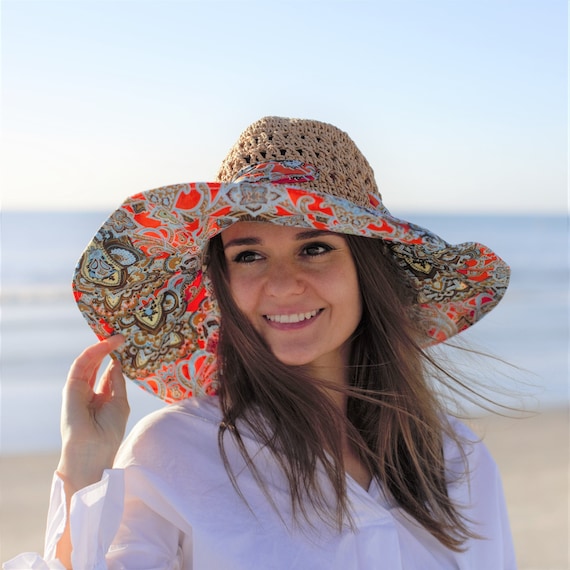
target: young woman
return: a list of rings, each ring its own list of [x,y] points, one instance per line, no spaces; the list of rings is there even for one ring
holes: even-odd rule
[[[78,264],[74,280],[75,300],[101,341],[86,350],[72,365],[65,390],[62,418],[63,449],[53,488],[44,558],[26,553],[6,564],[6,568],[60,568],[307,569],[516,568],[499,476],[484,446],[464,425],[447,414],[436,383],[446,381],[461,390],[461,383],[445,373],[428,349],[475,323],[499,302],[508,284],[509,268],[487,247],[470,242],[454,247],[425,229],[392,217],[382,204],[369,164],[348,136],[331,125],[313,121],[267,117],[253,124],[243,133],[222,164],[217,182],[164,187],[131,197],[100,229]],[[140,422],[121,446],[128,410],[123,373],[171,404]],[[115,357],[96,388],[97,370],[108,353]]]

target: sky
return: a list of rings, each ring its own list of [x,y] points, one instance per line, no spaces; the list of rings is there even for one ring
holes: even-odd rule
[[[219,163],[248,123],[269,114],[329,121],[349,133],[371,163],[387,207],[396,215],[401,211],[481,213],[567,213],[567,0],[301,0],[297,1],[143,0],[5,0],[1,2],[1,210],[113,210],[129,195],[168,184],[213,179]]]

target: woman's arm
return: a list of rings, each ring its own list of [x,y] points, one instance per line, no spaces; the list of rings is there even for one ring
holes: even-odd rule
[[[124,341],[122,336],[116,335],[89,347],[76,359],[71,367],[64,389],[61,421],[62,449],[57,471],[64,484],[65,494],[67,501],[67,524],[62,537],[57,546],[57,557],[67,569],[72,568],[71,557],[72,547],[69,526],[70,501],[74,493],[100,480],[104,470],[112,467],[115,456],[123,438],[129,411],[125,383],[119,362],[113,360],[103,374],[97,388],[97,373],[105,357],[120,346]]]

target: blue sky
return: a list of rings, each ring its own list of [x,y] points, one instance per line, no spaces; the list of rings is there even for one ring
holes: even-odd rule
[[[2,209],[112,210],[128,195],[165,184],[212,179],[217,166],[242,129],[262,115],[282,115],[330,121],[349,133],[371,162],[387,206],[391,211],[554,213],[567,211],[567,4],[565,0],[482,0],[258,1],[82,0],[54,1],[6,0],[2,1]]]

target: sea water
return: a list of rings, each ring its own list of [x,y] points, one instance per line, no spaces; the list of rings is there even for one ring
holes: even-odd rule
[[[71,278],[76,262],[84,248],[106,217],[106,213],[3,212],[1,216],[1,274],[0,453],[5,454],[56,450],[59,446],[59,416],[62,389],[68,369],[76,355],[96,339],[76,307],[71,291]],[[512,266],[511,284],[505,298],[496,309],[475,326],[461,335],[468,342],[517,366],[507,374],[514,381],[509,387],[518,390],[517,376],[531,382],[534,405],[541,408],[568,404],[568,229],[566,216],[484,216],[412,214],[397,214],[429,228],[451,243],[477,241],[488,245]],[[129,428],[141,417],[162,405],[160,401],[129,382],[129,396],[132,409]],[[494,377],[494,368],[485,369],[485,383],[501,383],[506,376],[501,372]]]

